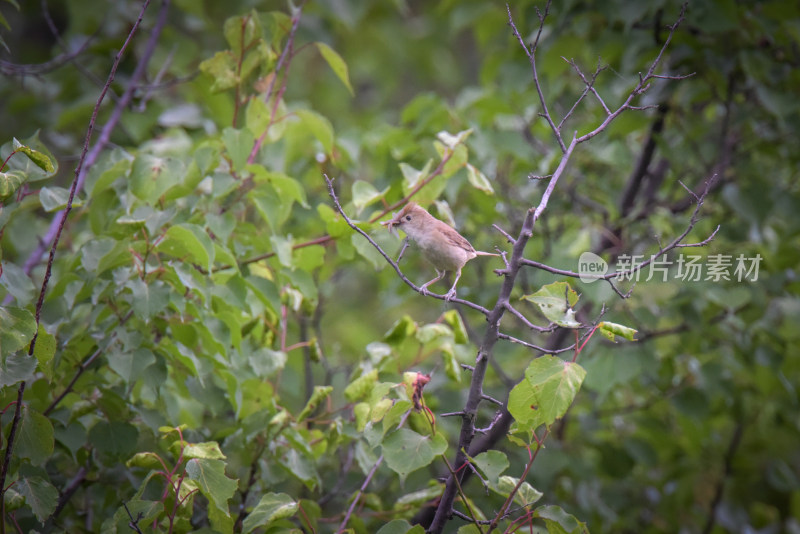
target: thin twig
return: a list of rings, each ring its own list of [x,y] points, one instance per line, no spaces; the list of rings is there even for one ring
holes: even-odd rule
[[[507,3],[508,24],[512,29],[513,33],[525,51],[531,66],[534,84],[537,92],[542,110],[540,114],[548,123],[563,153],[566,153],[567,148],[562,137],[560,129],[556,125],[551,117],[543,91],[539,80],[535,57],[535,55],[544,26],[545,20],[549,13],[551,0],[548,0],[543,13],[536,9],[539,20],[539,27],[534,42],[529,51],[523,40],[513,21],[509,5]]]
[[[585,89],[575,102],[570,110],[564,116],[558,126],[559,131],[573,113],[589,92],[593,93],[600,103],[607,115],[611,113],[604,101],[595,88],[594,83],[601,72],[607,68],[607,66],[602,66],[599,61],[591,80],[587,80],[585,76],[577,65],[574,60],[567,60],[566,58],[562,58],[570,64],[580,77],[585,85]]]
[[[721,228],[719,224],[708,237],[699,242],[691,243],[681,243],[692,230],[699,219],[699,213],[706,197],[710,190],[709,181],[703,193],[699,196],[681,184],[695,198],[696,204],[695,209],[685,230],[665,247],[659,247],[659,251],[648,259],[623,271],[616,271],[600,275],[585,273],[580,273],[551,267],[542,263],[527,259],[522,259],[521,264],[556,274],[575,278],[603,280],[608,281],[614,291],[623,298],[627,298],[631,293],[624,294],[613,284],[613,280],[627,278],[649,265],[675,248],[684,248],[703,247],[713,240]]]
[[[636,97],[646,92],[649,87],[650,80],[656,78],[655,71],[660,64],[664,54],[669,46],[671,42],[675,32],[680,24],[684,21],[687,4],[683,3],[679,16],[675,23],[670,26],[670,31],[663,45],[659,51],[656,57],[652,62],[645,75],[640,74],[638,84],[631,90],[626,99],[616,110],[607,115],[605,119],[599,125],[589,132],[577,138],[577,142],[580,143],[587,141],[605,130],[608,125],[618,116],[626,110],[632,108],[631,103]]]
[[[517,310],[509,303],[507,303],[506,308],[510,313],[516,317],[527,327],[533,330],[537,331],[541,333],[550,332],[555,329],[556,325],[552,323],[546,327],[542,327],[534,324],[529,321],[522,313]]]
[[[547,349],[540,346],[529,343],[504,333],[498,333],[498,338],[508,341],[513,343],[522,345],[528,348],[542,352],[544,354],[557,354],[570,351],[574,348],[575,344],[559,349]]]

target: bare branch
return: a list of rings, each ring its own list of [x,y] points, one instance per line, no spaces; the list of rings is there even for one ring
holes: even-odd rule
[[[704,246],[712,241],[722,226],[718,225],[706,239],[695,243],[682,243],[683,239],[689,234],[699,220],[699,212],[710,189],[713,178],[706,185],[704,192],[698,196],[681,182],[679,182],[695,199],[696,205],[686,229],[670,243],[666,247],[659,245],[659,252],[653,255],[648,259],[624,271],[617,271],[600,275],[581,273],[554,268],[542,263],[523,258],[519,264],[540,269],[558,275],[584,279],[589,278],[607,281],[615,292],[623,299],[627,299],[632,294],[632,289],[626,293],[622,293],[612,281],[629,277],[652,263],[672,250],[678,248],[691,248]]]
[[[696,74],[695,72],[684,75],[652,75],[651,78],[659,79],[672,80],[684,80],[694,76]]]
[[[626,99],[616,110],[607,115],[602,123],[589,132],[579,137],[577,141],[579,143],[585,142],[605,130],[610,123],[620,114],[628,109],[633,109],[632,102],[634,98],[646,92],[649,87],[649,81],[663,76],[654,74],[660,64],[664,54],[669,46],[676,30],[685,19],[686,3],[683,3],[679,16],[675,23],[669,26],[670,31],[664,43],[658,53],[656,57],[651,63],[645,75],[639,74],[639,83],[631,90]],[[663,79],[682,79],[691,75],[687,75],[683,77],[667,77]]]
[[[496,224],[491,225],[506,238],[509,243],[514,244],[517,240],[514,238],[504,230]]]
[[[607,66],[602,66],[599,60],[595,71],[590,80],[587,80],[583,73],[577,65],[574,60],[568,60],[562,57],[569,64],[570,64],[577,73],[585,85],[585,89],[558,125],[559,131],[563,125],[573,113],[580,103],[589,92],[594,94],[608,116],[611,112],[594,87],[594,83],[601,72],[607,68]]]
[[[556,326],[555,324],[551,324],[546,327],[542,327],[534,324],[529,321],[526,317],[509,303],[506,303],[505,307],[510,313],[516,317],[527,327],[531,329],[542,333],[546,332],[550,332],[554,330]]]
[[[533,44],[529,51],[514,23],[511,13],[510,8],[507,3],[508,23],[519,42],[525,51],[531,66],[534,84],[536,88],[542,110],[540,114],[548,123],[562,151],[566,152],[567,148],[563,140],[560,129],[556,125],[551,117],[543,91],[541,87],[536,64],[535,55],[544,26],[545,19],[548,16],[551,2],[548,0],[543,13],[537,8],[537,15],[539,19],[539,27]]]
[[[540,346],[529,343],[504,333],[498,333],[498,338],[514,343],[519,344],[526,347],[540,352],[544,354],[557,354],[570,351],[576,348],[574,344],[564,348],[558,349],[547,349]]]
[[[504,403],[484,393],[481,398],[484,400],[491,402],[499,406],[504,406]]]

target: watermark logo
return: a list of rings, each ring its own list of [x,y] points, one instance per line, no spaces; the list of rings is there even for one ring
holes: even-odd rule
[[[590,283],[595,281],[607,273],[608,269],[608,265],[606,261],[599,256],[591,252],[587,251],[588,252],[583,252],[579,258],[578,272],[580,280],[586,283]]]
[[[704,258],[699,255],[688,255],[680,254],[674,262],[662,255],[653,255],[649,257],[642,255],[621,255],[617,258],[616,271],[611,279],[633,281],[649,281],[655,278],[665,282],[670,278],[683,281],[747,281],[756,282],[758,278],[760,264],[763,258],[758,253],[753,257],[748,257],[743,254],[736,256],[720,254],[713,254]],[[589,283],[605,277],[609,265],[599,256],[591,252],[583,252],[579,258],[578,275],[582,282]]]

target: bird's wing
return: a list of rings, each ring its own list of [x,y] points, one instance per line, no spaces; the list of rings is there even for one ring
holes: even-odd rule
[[[474,253],[475,250],[468,240],[462,236],[456,231],[444,223],[440,221],[441,225],[447,228],[439,228],[439,230],[449,243],[462,249],[463,249],[469,253]]]

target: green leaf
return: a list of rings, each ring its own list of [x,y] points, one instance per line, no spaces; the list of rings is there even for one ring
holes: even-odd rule
[[[429,483],[429,485],[420,490],[406,494],[398,498],[394,503],[394,509],[397,510],[408,509],[409,506],[414,505],[421,505],[441,496],[441,494],[445,487],[443,483]]]
[[[532,361],[526,370],[525,379],[512,389],[509,395],[508,410],[514,418],[521,426],[534,430],[541,424],[550,425],[557,419],[564,415],[574,399],[586,374],[585,370],[576,363],[568,362],[551,355],[546,355]]]
[[[159,516],[164,510],[164,504],[160,501],[154,501],[135,499],[125,502],[125,506],[120,506],[116,511],[113,518],[103,523],[101,531],[106,532],[115,532],[119,533],[131,531],[131,516],[138,519],[140,527],[151,522]],[[116,526],[116,531],[112,530]]]
[[[537,490],[527,482],[522,482],[514,496],[514,501],[521,506],[527,506],[536,502],[541,499],[543,493]],[[501,476],[496,485],[491,488],[498,493],[507,497],[519,483],[519,479],[509,476]]]
[[[25,477],[17,481],[14,485],[15,490],[25,497],[25,502],[32,510],[37,519],[43,524],[48,517],[54,512],[58,502],[58,492],[54,486],[46,480],[40,477]]]
[[[4,144],[0,149],[0,170],[10,172],[19,172],[19,176],[27,182],[33,182],[48,179],[58,170],[57,161],[38,138],[39,133],[37,130],[34,134],[21,142],[15,138],[10,142]],[[7,161],[7,166],[2,166],[7,157],[11,157]]]
[[[0,282],[16,300],[18,304],[23,305],[27,303],[32,303],[35,294],[38,296],[38,292],[29,275],[27,275],[22,267],[14,263],[4,262],[0,276]],[[8,324],[7,322],[0,320],[0,325],[4,325]],[[2,311],[0,311],[0,318],[2,318]]]
[[[407,194],[413,190],[417,185],[428,177],[433,163],[433,159],[429,159],[425,165],[420,171],[402,161],[399,166],[404,178],[403,191]]]
[[[239,83],[239,78],[236,73],[237,65],[236,59],[232,52],[227,50],[218,52],[212,57],[202,62],[199,66],[200,71],[211,77],[213,81],[210,90],[213,93],[218,93],[234,87]]]
[[[308,207],[305,192],[301,184],[296,180],[282,173],[270,172],[260,165],[247,165],[246,170],[253,173],[253,179],[257,186],[248,196],[260,214],[274,232],[279,232],[281,226],[290,216],[295,201],[305,208]]]
[[[100,453],[107,455],[113,459],[119,460],[130,457],[136,447],[139,433],[136,427],[129,423],[122,421],[115,421],[111,422],[99,421],[89,430],[89,440],[95,449]]]
[[[138,452],[125,463],[126,467],[139,467],[147,469],[159,469],[164,468],[159,456],[153,452]]]
[[[315,386],[312,394],[305,406],[296,419],[298,423],[302,421],[311,414],[322,401],[330,395],[333,390],[333,386]]]
[[[201,443],[184,443],[183,454],[184,458],[197,458],[223,460],[227,458],[222,452],[218,443],[216,442],[203,442]],[[180,441],[174,442],[179,445]]]
[[[12,170],[7,172],[0,172],[0,200],[5,200],[15,194],[19,187],[28,180],[27,174],[22,171],[16,170]]]
[[[262,34],[261,20],[256,11],[252,10],[248,15],[232,16],[225,20],[223,27],[223,32],[229,47],[237,56],[252,46],[254,42],[260,39]]]
[[[565,282],[556,282],[543,286],[538,292],[521,297],[538,305],[541,311],[548,320],[560,326],[567,328],[578,328],[582,325],[575,320],[574,306],[577,302],[579,297],[575,291]]]
[[[56,169],[52,161],[48,155],[33,149],[25,145],[21,145],[16,148],[16,151],[24,154],[39,168],[48,173],[54,173]]]
[[[501,473],[507,469],[510,465],[506,455],[501,451],[491,450],[480,454],[472,459],[473,464],[483,473],[486,479],[491,483],[496,483]]]
[[[223,130],[222,134],[222,138],[227,154],[231,161],[235,171],[241,171],[247,166],[250,153],[255,143],[255,138],[249,129],[236,129],[229,127]]]
[[[257,527],[269,525],[273,521],[284,518],[291,517],[298,511],[298,503],[288,495],[284,493],[267,493],[261,497],[260,501],[256,506],[245,518],[242,525],[242,533],[247,534],[251,532]]]
[[[176,185],[180,185],[186,172],[185,164],[181,160],[171,157],[161,157],[145,153],[137,156],[132,165],[128,182],[130,190],[135,196],[148,203],[155,203],[167,190]]]
[[[341,56],[326,44],[317,41],[315,44],[323,57],[327,62],[337,76],[347,88],[351,95],[355,95],[353,89],[350,83],[349,77],[348,68]]]
[[[21,419],[15,451],[21,458],[28,458],[33,465],[43,465],[53,453],[54,447],[54,431],[50,420],[45,416],[24,405],[22,409]]]
[[[251,98],[245,111],[245,119],[247,128],[253,135],[256,138],[260,137],[270,124],[271,116],[271,110],[267,103],[261,98]]]
[[[238,480],[229,478],[225,473],[225,464],[222,460],[195,458],[188,461],[185,469],[186,473],[189,478],[198,482],[202,492],[216,507],[227,515],[229,515],[227,502],[234,494],[238,486],[237,484]]]
[[[423,436],[409,429],[401,428],[384,439],[382,446],[382,451],[389,467],[403,478],[412,472],[428,465],[439,455],[447,451],[447,440],[439,433],[432,436]]]
[[[33,337],[37,327],[34,316],[26,309],[15,307],[0,307],[0,339],[0,356],[4,359],[9,355],[28,346]]]
[[[158,245],[157,249],[161,252],[185,261],[199,265],[210,272],[213,266],[215,255],[215,250],[213,242],[204,229],[199,226],[188,223],[183,223],[169,227],[163,239]]]
[[[266,378],[283,369],[287,360],[287,355],[285,352],[272,350],[265,347],[253,351],[248,355],[248,360],[256,376],[262,378]]]
[[[56,348],[56,341],[54,336],[49,334],[40,323],[33,355],[38,362],[38,367],[45,375],[50,380],[53,376],[52,361],[54,357]]]
[[[30,379],[36,369],[37,361],[34,357],[28,356],[26,352],[19,352],[6,357],[0,365],[0,387],[6,387]]]
[[[366,398],[370,393],[377,382],[378,378],[378,369],[372,369],[351,382],[344,390],[344,397],[350,402],[354,402]]]
[[[448,326],[440,323],[431,323],[422,326],[416,332],[415,336],[420,343],[428,343],[442,337],[452,337],[452,332]]]
[[[136,277],[127,281],[123,286],[130,289],[132,300],[131,305],[136,316],[147,321],[151,319],[164,310],[170,302],[170,297],[172,292],[170,287],[162,281],[158,280],[147,283],[140,278]]]
[[[81,262],[83,267],[88,271],[94,271],[94,275],[99,275],[110,269],[112,269],[130,262],[131,252],[129,249],[129,243],[125,240],[118,240],[110,238],[100,238],[88,242],[81,248]]]
[[[368,261],[377,270],[383,269],[387,264],[384,258],[371,243],[370,243],[362,236],[356,233],[353,233],[350,238],[350,242],[357,252]]]
[[[404,519],[397,519],[391,521],[380,528],[376,534],[425,534],[424,528],[420,525],[415,525],[413,526]]]
[[[456,172],[466,165],[468,158],[468,151],[466,145],[460,144],[456,146],[452,150],[438,141],[434,141],[434,147],[442,160],[444,160],[446,155],[450,152],[452,152],[445,164],[442,170],[441,176],[446,178],[451,176]]]
[[[451,149],[455,149],[459,145],[463,143],[469,136],[472,132],[472,129],[468,129],[459,132],[454,135],[444,130],[437,133],[437,139],[442,142],[445,146]]]
[[[107,152],[98,159],[98,162],[89,169],[85,182],[84,189],[91,197],[95,197],[118,180],[127,178],[134,158],[127,152],[120,148],[116,148]]]
[[[545,522],[549,533],[560,534],[588,534],[588,529],[585,523],[581,522],[558,506],[554,505],[543,505],[534,510],[534,517],[542,518]]]
[[[417,325],[409,315],[405,315],[397,320],[392,326],[384,335],[384,341],[387,343],[397,345],[404,341],[408,338],[414,336],[417,329]]]
[[[493,187],[485,175],[471,164],[466,164],[468,180],[471,185],[480,190],[488,194],[494,194]]]
[[[277,256],[280,264],[286,267],[292,268],[294,267],[292,255],[293,253],[293,240],[290,235],[287,239],[278,235],[274,235],[270,237],[270,241],[273,250]]]
[[[236,516],[232,516],[223,512],[214,506],[207,507],[209,523],[213,531],[209,532],[202,529],[196,532],[199,534],[203,532],[207,534],[234,534],[234,527],[236,520]]]
[[[610,340],[616,342],[616,335],[630,341],[635,341],[634,335],[636,334],[637,330],[620,324],[603,321],[598,326],[598,331]]]
[[[469,343],[468,336],[465,325],[460,315],[457,310],[447,310],[442,316],[445,323],[449,325],[453,332],[455,344],[465,344]]]
[[[408,411],[412,409],[413,406],[410,400],[399,400],[394,403],[386,413],[382,423],[384,434],[389,430],[393,430],[406,415]],[[376,388],[379,392],[381,388]],[[388,391],[385,391],[384,394]]]
[[[147,367],[156,361],[155,356],[152,351],[144,347],[140,347],[134,350],[126,350],[122,347],[115,347],[107,352],[107,357],[110,368],[115,372],[127,383],[134,382],[140,378]]]
[[[305,109],[301,109],[294,112],[296,116],[300,118],[303,124],[322,145],[326,153],[330,155],[333,151],[334,133],[333,128],[329,120],[313,111]]]
[[[285,461],[281,466],[292,476],[303,482],[306,487],[310,490],[314,490],[320,483],[320,479],[316,469],[313,457],[307,454],[303,454],[295,448],[291,448],[286,452]]]
[[[383,191],[379,191],[370,183],[362,180],[358,180],[353,183],[352,190],[352,200],[353,204],[356,208],[356,212],[359,213],[367,206],[382,198],[389,190],[388,186]]]

